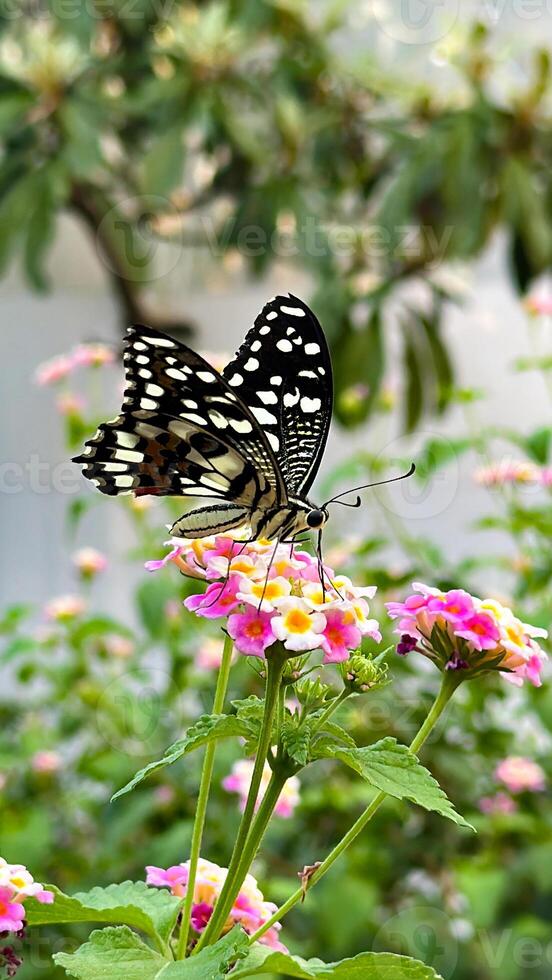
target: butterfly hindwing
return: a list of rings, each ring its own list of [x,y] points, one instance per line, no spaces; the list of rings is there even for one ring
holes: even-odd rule
[[[84,474],[95,482],[102,492],[112,494],[128,492],[215,497],[253,509],[261,500],[264,506],[274,506],[286,501],[285,486],[273,453],[257,421],[239,396],[207,361],[187,347],[157,331],[146,327],[133,327],[128,330],[125,355],[127,385],[121,414],[115,421],[102,424],[77,461],[84,464]]]
[[[333,391],[331,361],[326,340],[319,322],[308,306],[294,296],[277,296],[264,307],[234,358],[224,369],[223,376],[231,387],[248,406],[263,429],[275,455],[288,491],[294,494],[306,494],[315,478],[325,446],[332,414]]]

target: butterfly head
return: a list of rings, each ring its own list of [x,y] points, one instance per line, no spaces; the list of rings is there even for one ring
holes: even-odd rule
[[[305,519],[309,529],[316,530],[322,529],[329,517],[328,510],[324,507],[319,508],[314,508],[307,512]]]

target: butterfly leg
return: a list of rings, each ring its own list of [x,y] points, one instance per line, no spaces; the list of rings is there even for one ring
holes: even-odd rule
[[[199,608],[202,609],[209,608],[221,599],[229,580],[231,572],[231,565],[234,557],[233,550],[236,542],[232,540],[228,562],[228,567],[224,578],[221,584],[221,588],[219,592],[212,601],[206,604],[202,602]],[[241,548],[239,554],[244,550]]]
[[[269,577],[272,566],[276,556],[277,550],[280,544],[281,544],[281,540],[277,538],[274,548],[272,552],[267,570],[262,592],[257,610],[257,612],[260,612],[266,591]]]

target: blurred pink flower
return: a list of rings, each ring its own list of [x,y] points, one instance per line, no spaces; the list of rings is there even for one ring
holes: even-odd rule
[[[222,640],[217,638],[205,638],[200,644],[195,653],[195,664],[201,670],[209,671],[218,669],[221,664],[224,644]]]
[[[73,556],[73,562],[83,578],[92,578],[106,569],[108,564],[107,558],[100,552],[94,548],[90,547],[79,549]]]
[[[548,316],[552,315],[552,295],[542,292],[538,292],[527,296],[523,299],[523,304],[528,313],[533,316]]]
[[[519,756],[508,756],[499,763],[495,770],[495,778],[504,784],[511,793],[532,792],[540,792],[545,789],[546,777],[542,768],[534,761],[528,758]]]
[[[222,780],[222,787],[229,792],[236,793],[240,796],[240,808],[244,811],[253,773],[254,761],[249,759],[245,759],[235,762],[229,775]],[[300,781],[296,776],[292,776],[285,783],[275,808],[276,815],[286,818],[290,818],[300,801]],[[264,767],[260,789],[256,804],[257,810],[265,794],[272,775],[272,771],[267,761]]]
[[[541,479],[541,470],[536,464],[526,461],[505,459],[477,469],[474,473],[474,478],[477,483],[487,487],[494,487],[511,483],[520,484],[539,483]]]
[[[38,773],[55,773],[61,768],[62,762],[61,756],[56,752],[52,750],[40,750],[35,753],[32,758],[31,765],[33,770]]]
[[[71,355],[73,366],[78,367],[96,367],[115,362],[115,353],[114,349],[102,343],[88,343],[78,345],[73,351]]]
[[[76,595],[64,595],[49,600],[44,607],[44,611],[46,618],[58,622],[67,622],[81,615],[85,611],[86,605],[85,601],[80,597]]]
[[[71,357],[67,355],[59,355],[41,364],[36,368],[34,378],[36,384],[43,386],[55,384],[67,377],[73,369],[73,363]]]
[[[517,811],[518,807],[515,801],[505,793],[499,792],[492,796],[482,797],[479,802],[479,807],[482,813],[489,815],[500,813],[503,814],[511,814]]]
[[[79,415],[83,413],[86,404],[83,397],[71,392],[61,392],[56,399],[56,406],[59,413],[65,416],[70,416]]]

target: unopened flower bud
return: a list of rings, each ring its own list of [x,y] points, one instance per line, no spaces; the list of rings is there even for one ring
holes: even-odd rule
[[[363,693],[384,686],[387,682],[387,665],[377,663],[370,658],[358,653],[349,658],[342,666],[342,674],[345,685],[356,693]]]

